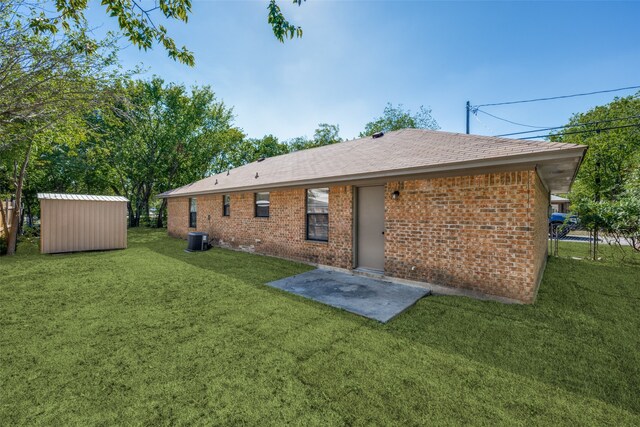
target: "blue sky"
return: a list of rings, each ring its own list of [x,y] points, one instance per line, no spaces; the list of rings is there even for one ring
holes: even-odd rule
[[[121,52],[121,61],[126,68],[142,63],[148,70],[146,77],[156,74],[167,80],[187,84],[210,85],[221,99],[234,108],[237,125],[253,138],[271,133],[282,139],[304,135],[311,136],[319,122],[340,124],[342,138],[353,138],[362,130],[366,122],[380,115],[386,103],[391,102],[415,110],[421,105],[429,106],[443,131],[464,132],[464,104],[468,100],[475,104],[534,98],[640,85],[640,2],[470,2],[309,0],[298,7],[285,0],[279,2],[289,19],[303,27],[304,37],[281,44],[274,38],[267,22],[267,0],[205,1],[193,0],[193,12],[188,23],[168,24],[171,34],[179,45],[185,44],[196,56],[196,66],[192,68],[171,61],[160,47],[146,53],[129,46]],[[488,112],[521,123],[542,126],[564,125],[570,115],[610,101],[616,93],[567,100],[487,108]],[[472,133],[490,135],[529,129],[508,124],[481,114],[470,122]],[[109,29],[115,26],[114,21],[102,12],[98,1],[92,1],[89,16],[91,25]]]

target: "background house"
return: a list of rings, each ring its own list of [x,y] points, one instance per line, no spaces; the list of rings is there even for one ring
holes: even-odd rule
[[[551,194],[550,201],[553,212],[565,213],[569,213],[569,207],[570,203],[569,199],[559,196]]]

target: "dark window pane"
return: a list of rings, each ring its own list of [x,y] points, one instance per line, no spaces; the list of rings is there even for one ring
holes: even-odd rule
[[[269,209],[270,203],[269,198],[269,194],[270,193],[266,192],[255,193],[256,208],[255,212],[257,217],[269,217]]]
[[[317,189],[308,189],[306,193],[307,229],[307,239],[312,240],[328,241],[328,210],[329,188],[319,188]]]
[[[197,203],[196,198],[190,198],[189,201],[189,227],[192,228],[196,228],[197,210]]]
[[[256,216],[261,217],[268,217],[269,215],[269,206],[257,206],[256,209]]]
[[[307,214],[307,239],[313,240],[328,241],[328,214]]]
[[[223,198],[223,216],[229,216],[230,214],[230,195],[224,195]]]

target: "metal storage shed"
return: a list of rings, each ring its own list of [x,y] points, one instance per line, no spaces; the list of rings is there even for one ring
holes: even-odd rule
[[[127,199],[119,196],[81,195],[67,194],[38,193],[41,208],[40,243],[41,253],[54,253],[97,250],[122,249],[127,247]]]

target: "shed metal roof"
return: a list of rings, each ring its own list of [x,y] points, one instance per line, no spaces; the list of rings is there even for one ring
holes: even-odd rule
[[[567,192],[587,146],[545,141],[520,140],[415,129],[404,129],[387,133],[379,138],[367,137],[272,157],[245,165],[160,194],[159,197],[173,197],[203,194],[311,185],[326,183],[341,183],[384,178],[389,179],[445,172],[461,174],[482,168],[489,170],[497,167],[523,165],[537,168],[550,191]]]
[[[96,195],[68,194],[56,193],[38,193],[38,200],[62,200],[85,201],[93,201],[116,202],[128,202],[127,198],[120,196]]]

